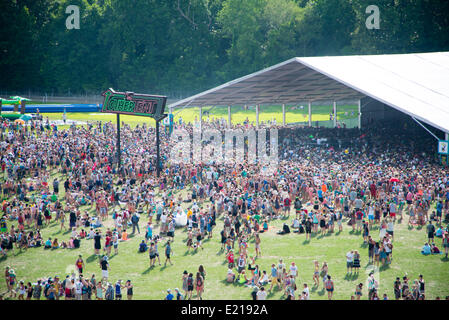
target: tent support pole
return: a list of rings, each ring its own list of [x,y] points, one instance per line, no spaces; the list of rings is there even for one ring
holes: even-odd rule
[[[231,107],[232,106],[228,105],[228,128],[231,128]]]
[[[361,128],[361,99],[359,99],[358,102],[358,127],[360,131]]]
[[[308,124],[310,128],[312,125],[312,114],[311,103],[309,100],[308,107],[308,113],[309,117],[308,118]]]
[[[435,138],[435,139],[440,140],[439,138],[428,129],[419,121],[416,118],[412,117],[412,119],[416,122],[422,127]]]
[[[282,104],[283,121],[283,126],[287,125],[286,124],[286,117],[285,108],[285,104]]]
[[[199,124],[200,132],[202,132],[202,113],[203,115],[202,110],[202,106],[199,106]]]
[[[259,110],[260,106],[258,103],[256,106],[256,128],[259,129]]]
[[[337,108],[336,101],[334,101],[333,104],[333,125],[335,129],[337,126]]]

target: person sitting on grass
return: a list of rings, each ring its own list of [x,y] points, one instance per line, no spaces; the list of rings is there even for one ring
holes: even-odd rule
[[[422,249],[421,253],[424,255],[430,255],[431,253],[431,248],[429,244],[427,243],[426,242]]]
[[[44,247],[44,249],[50,249],[52,246],[52,242],[51,238],[47,238],[49,239],[45,242]]]
[[[439,227],[435,233],[435,237],[442,238],[443,236],[444,231],[442,227],[443,226],[439,226]]]
[[[437,246],[434,244],[436,243],[432,243],[431,246],[431,253],[434,254],[440,254],[441,252]]]
[[[283,225],[283,229],[282,231],[278,231],[277,234],[282,235],[290,233],[290,229],[288,225],[285,222]]]
[[[144,251],[145,253],[148,248],[147,243],[146,245],[145,240],[141,240],[143,241],[139,244],[139,252],[143,253]]]
[[[74,247],[74,239],[72,236],[68,242],[68,247],[69,249],[73,249]]]
[[[128,234],[126,230],[127,229],[124,229],[121,235],[121,241],[127,241],[128,239]]]
[[[230,267],[227,272],[226,281],[229,283],[233,283],[235,280],[235,274]]]
[[[86,231],[83,229],[82,229],[79,234],[79,237],[82,239],[84,239],[87,235]]]
[[[100,217],[95,217],[95,219],[92,224],[93,229],[94,228],[98,228],[102,227],[102,224],[99,218]]]
[[[249,280],[246,275],[245,272],[245,270],[242,270],[242,272],[238,274],[236,281],[237,283],[241,284],[245,284],[249,282]]]
[[[267,232],[269,228],[268,223],[268,221],[265,217],[263,224],[263,230],[260,231],[260,233]]]
[[[80,242],[81,240],[77,237],[76,236],[73,240],[73,248],[75,249],[80,248]]]
[[[52,243],[52,244],[51,248],[54,249],[58,249],[59,247],[59,246],[57,238],[55,238]]]

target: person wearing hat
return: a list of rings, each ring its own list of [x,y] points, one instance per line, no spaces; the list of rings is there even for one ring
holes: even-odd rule
[[[175,288],[176,296],[176,300],[184,300],[184,298],[179,289],[177,288]]]
[[[168,289],[167,292],[167,297],[166,295],[165,300],[173,300],[174,297],[172,293],[171,294],[171,289]]]
[[[118,279],[115,285],[115,300],[122,300],[121,288],[122,289],[126,287],[122,285],[121,280],[120,278],[119,281]]]
[[[107,256],[104,256],[100,261],[100,266],[102,270],[102,280],[107,280],[108,278],[108,274],[109,264],[107,260]]]
[[[9,268],[9,283],[8,292],[11,292],[11,297],[14,293],[14,299],[16,296],[16,292],[14,288],[14,287],[16,283],[16,276],[15,271],[11,268]]]

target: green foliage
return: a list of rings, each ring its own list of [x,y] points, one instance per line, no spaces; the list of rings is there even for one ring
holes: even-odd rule
[[[296,56],[309,56],[355,54],[377,54],[449,50],[449,2],[444,0],[382,0],[375,3],[380,8],[380,30],[368,30],[365,25],[368,15],[365,11],[367,6],[373,4],[368,0],[131,0],[7,0],[0,3],[0,90],[16,91],[32,89],[62,94],[73,93],[98,93],[110,86],[117,89],[166,94],[173,98],[184,97]],[[78,5],[80,9],[80,30],[67,30],[65,24],[68,15],[64,12],[68,5]]]

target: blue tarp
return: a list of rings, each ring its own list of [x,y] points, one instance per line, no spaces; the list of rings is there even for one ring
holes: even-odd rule
[[[102,109],[102,104],[96,105],[98,104],[49,104],[33,105],[29,104],[31,105],[26,105],[25,112],[28,113],[36,113],[38,108],[40,113],[63,113],[64,109],[68,112],[98,112]],[[14,106],[10,105],[5,105],[7,106],[2,106],[2,111],[14,111]],[[18,110],[20,113],[20,105]]]

